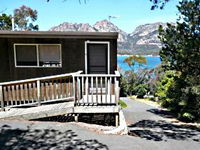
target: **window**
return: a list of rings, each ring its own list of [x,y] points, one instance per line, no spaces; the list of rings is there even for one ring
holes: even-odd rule
[[[16,45],[16,65],[19,66],[37,66],[37,55],[36,46],[32,45],[25,45],[27,46],[21,45]]]
[[[61,45],[57,44],[14,44],[15,62],[15,66],[18,67],[61,67]]]

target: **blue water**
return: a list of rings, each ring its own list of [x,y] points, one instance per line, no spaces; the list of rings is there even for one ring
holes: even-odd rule
[[[161,64],[161,60],[159,56],[145,56],[145,57],[147,60],[147,65],[143,65],[142,68],[145,68],[150,69],[154,68],[159,65]],[[126,55],[122,55],[124,56],[117,56],[117,61],[118,67],[120,67],[123,71],[127,71],[131,69],[130,68],[127,64],[128,63],[123,62],[125,58],[129,57]],[[137,62],[134,66],[134,69],[136,72],[139,67],[138,63]]]

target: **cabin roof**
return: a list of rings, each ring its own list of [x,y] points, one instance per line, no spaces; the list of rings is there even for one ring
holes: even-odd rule
[[[0,38],[81,38],[100,39],[98,38],[105,39],[117,39],[118,37],[118,32],[88,32],[70,31],[0,31]]]

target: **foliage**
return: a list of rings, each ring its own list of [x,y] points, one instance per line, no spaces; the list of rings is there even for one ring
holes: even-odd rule
[[[136,86],[135,91],[137,94],[138,99],[139,98],[143,98],[147,93],[147,84],[138,84],[140,85]]]
[[[24,5],[21,6],[21,7],[14,10],[14,14],[15,24],[16,29],[18,30],[31,31],[31,30],[35,31],[39,30],[39,29],[38,25],[33,25],[33,22],[37,20],[37,11],[32,9],[31,8]]]
[[[4,14],[0,15],[0,30],[11,30],[12,28],[12,23],[10,14],[9,16],[3,13]]]
[[[126,108],[127,106],[127,105],[123,100],[119,100],[119,104],[122,108]]]
[[[159,37],[163,45],[160,55],[162,59],[163,63],[163,68],[166,70],[172,70],[179,74],[177,77],[174,77],[173,81],[166,91],[166,102],[170,101],[173,102],[173,105],[170,103],[169,107],[178,113],[179,117],[190,120],[200,120],[200,45],[199,47],[200,39],[200,0],[184,0],[179,3],[178,9],[180,13],[176,25],[168,24],[166,30],[160,27],[159,32]]]
[[[147,61],[145,57],[136,55],[132,55],[124,59],[124,63],[125,61],[131,69],[134,70],[134,67],[135,63],[138,63],[140,67],[141,66],[144,64],[147,64]]]
[[[165,107],[169,107],[171,102],[172,102],[171,99],[168,98],[167,95],[168,97],[168,92],[174,81],[175,72],[173,71],[168,71],[160,78],[162,78],[160,82],[158,82],[158,84],[155,95],[156,96],[159,98],[161,105]]]
[[[151,0],[149,1],[153,3],[153,4],[151,8],[151,10],[153,10],[157,8],[163,9],[166,3],[170,1],[171,0]]]
[[[37,20],[37,12],[36,10],[32,10],[31,8],[24,5],[19,8],[14,10],[14,22],[15,30],[31,31],[35,31],[39,30],[39,26],[37,25],[33,25],[33,22]],[[0,30],[11,30],[12,28],[12,17],[11,15],[3,14],[1,15],[0,16]]]
[[[147,64],[147,61],[145,57],[139,56],[129,56],[123,61],[126,62],[128,64],[131,69],[130,71],[126,71],[121,78],[121,96],[133,95],[137,95],[137,96],[142,98],[143,96],[147,94],[148,84],[147,86],[148,75],[148,71],[147,69],[143,69],[140,67],[144,64]],[[136,73],[135,71],[134,73],[134,66],[137,62],[139,64],[139,68]]]

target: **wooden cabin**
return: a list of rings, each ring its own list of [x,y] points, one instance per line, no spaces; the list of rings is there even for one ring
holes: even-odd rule
[[[19,80],[45,76],[50,75],[54,75],[66,73],[75,72],[81,70],[87,74],[113,74],[117,67],[117,43],[118,33],[102,32],[50,32],[52,31],[44,32],[39,32],[15,31],[17,32],[9,31],[0,31],[0,65],[1,63],[0,72],[0,82]]]
[[[119,79],[120,75],[117,71],[117,43],[118,33],[111,33],[106,32],[102,33],[98,32],[30,32],[8,31],[0,31],[0,101],[2,110],[7,107],[15,107],[29,105],[33,105],[40,106],[41,113],[37,110],[27,112],[39,113],[36,115],[29,115],[28,119],[33,119],[37,117],[58,115],[69,113],[75,114],[86,113],[115,113],[117,119],[119,111],[118,103],[119,97]],[[45,112],[40,105],[44,103],[63,101],[67,101],[66,106],[63,104],[57,108],[54,108]],[[21,117],[25,115],[18,112],[17,114]],[[0,118],[5,118],[6,114],[2,116],[0,113]],[[16,111],[12,114],[16,117]],[[23,110],[23,114],[27,111]],[[13,113],[9,113],[8,117]]]

